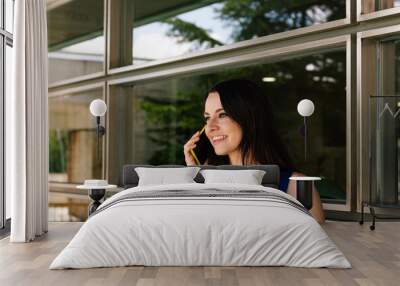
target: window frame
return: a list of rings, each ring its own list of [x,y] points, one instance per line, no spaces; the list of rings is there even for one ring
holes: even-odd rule
[[[52,88],[62,87],[63,86],[81,82],[90,82],[94,80],[98,81],[102,79],[107,76],[108,51],[107,47],[108,47],[107,41],[108,37],[107,21],[108,13],[108,8],[109,2],[112,2],[112,0],[103,0],[103,5],[104,9],[103,14],[103,25],[104,47],[104,52],[103,59],[102,70],[97,72],[83,75],[70,78],[57,81],[53,83],[49,83],[49,89]],[[52,5],[48,5],[46,9],[55,8],[58,6]],[[47,15],[47,9],[45,14]]]
[[[246,61],[251,62],[252,56],[262,53],[272,59],[281,50],[288,46],[300,45],[305,43],[319,41],[328,45],[330,40],[337,37],[346,37],[346,62],[347,92],[346,113],[347,119],[346,132],[347,180],[346,189],[347,199],[345,205],[329,204],[324,204],[325,210],[335,210],[349,212],[360,212],[361,190],[366,187],[363,177],[368,176],[363,159],[365,143],[363,137],[365,131],[363,125],[363,104],[360,94],[362,72],[360,64],[361,55],[360,38],[366,39],[373,36],[386,35],[393,30],[393,25],[400,23],[397,17],[391,17],[400,13],[399,7],[361,15],[361,0],[346,0],[346,18],[322,24],[254,39],[187,55],[163,60],[155,61],[145,65],[114,68],[109,67],[113,47],[111,39],[112,34],[118,33],[118,29],[111,27],[112,16],[111,11],[115,4],[115,0],[104,0],[105,26],[104,24],[105,46],[104,62],[106,66],[104,72],[70,79],[63,81],[57,82],[49,86],[49,95],[61,94],[67,90],[78,90],[83,87],[100,84],[105,85],[104,94],[108,106],[117,92],[117,86],[130,82],[142,83],[148,81],[157,80],[175,76],[217,69],[221,67],[239,65]],[[106,178],[114,171],[110,169],[110,139],[106,133],[106,141],[104,161]],[[243,62],[234,59],[240,55]],[[108,125],[108,111],[105,118]],[[213,66],[208,65],[213,62]]]
[[[81,92],[85,92],[90,91],[102,89],[102,98],[106,103],[109,109],[108,103],[106,100],[106,85],[104,81],[95,83],[74,87],[53,92],[49,92],[48,97],[49,99],[54,98],[61,97],[67,95],[75,96],[73,95]],[[72,191],[76,191],[76,187],[81,183],[62,183],[51,181],[49,181],[49,189],[68,189]],[[107,138],[103,137],[102,144],[102,159],[103,157],[102,165],[102,169],[101,173],[103,178],[107,177],[106,176],[106,159],[107,161],[106,154],[107,150],[106,149],[106,139]],[[106,135],[108,128],[107,124],[108,118],[107,113],[109,112],[108,110],[103,118],[104,121],[102,122],[103,126],[106,126]]]
[[[362,198],[369,196],[369,180],[370,172],[369,151],[370,147],[369,140],[369,131],[368,121],[369,123],[368,108],[369,102],[368,95],[374,95],[376,92],[378,83],[377,81],[376,74],[378,63],[375,56],[376,50],[376,42],[388,37],[395,35],[400,35],[400,24],[381,28],[373,29],[357,33],[357,128],[359,131],[357,135],[358,164],[359,168],[358,172],[357,205],[357,211],[361,211]],[[367,213],[369,210],[365,209]],[[376,71],[371,73],[371,71]]]
[[[121,67],[111,68],[109,63],[107,66],[107,74],[117,74],[123,72],[141,70],[170,63],[195,59],[218,53],[226,53],[251,47],[257,45],[261,45],[275,42],[284,39],[292,39],[310,34],[316,33],[323,30],[327,30],[346,26],[351,24],[351,0],[346,0],[346,16],[345,18],[311,26],[300,28],[293,30],[277,33],[249,40],[242,41],[226,45],[220,47],[210,48],[203,51],[194,52],[178,56],[154,61],[138,66],[133,64]],[[118,31],[118,27],[114,26],[117,21],[113,21],[114,18],[120,16],[114,10],[112,14],[111,6],[110,8],[110,12],[108,16],[108,26],[110,31]],[[107,42],[109,54],[109,58],[115,58],[118,51],[118,49],[113,47],[111,38],[108,38],[108,42]]]
[[[1,120],[0,123],[0,227],[1,233],[7,233],[10,228],[10,218],[7,218],[6,205],[6,201],[5,174],[5,131],[6,127],[5,116],[5,102],[6,82],[5,78],[6,70],[6,54],[7,46],[13,48],[13,34],[6,30],[5,0],[0,0],[0,11],[1,15],[0,28],[0,64],[1,62],[0,71],[0,116]],[[14,6],[15,4],[14,0],[12,0]]]
[[[119,23],[119,16],[115,11],[119,1],[104,0],[104,27],[103,34],[105,37],[105,51],[104,56],[103,71],[58,81],[50,84],[49,88],[55,88],[69,84],[80,82],[92,82],[100,79],[105,76],[106,77],[123,74],[127,72],[140,72],[148,69],[166,65],[172,65],[177,62],[186,62],[194,60],[200,60],[208,56],[218,54],[226,54],[231,52],[242,51],[247,48],[259,45],[273,44],[273,43],[288,39],[295,39],[302,36],[311,35],[326,30],[341,28],[351,25],[353,19],[352,14],[353,7],[352,0],[346,0],[346,14],[345,18],[311,26],[274,34],[249,40],[239,42],[227,45],[221,47],[211,48],[204,51],[194,52],[185,55],[158,60],[153,61],[139,66],[129,65],[115,68],[111,68],[110,61],[118,57],[118,48],[113,46],[115,41],[113,35],[119,34],[119,28],[116,23]]]
[[[361,22],[364,21],[373,20],[387,17],[394,16],[398,14],[400,14],[400,7],[397,7],[391,8],[365,13],[362,12],[363,8],[363,1],[365,0],[357,0],[357,21]]]
[[[296,56],[301,56],[323,51],[328,51],[334,48],[344,47],[346,51],[346,204],[322,203],[325,210],[347,211],[351,211],[354,204],[351,191],[355,184],[354,159],[355,152],[352,152],[355,146],[355,137],[352,131],[353,126],[355,125],[353,115],[355,109],[354,102],[354,88],[351,82],[351,78],[354,74],[353,70],[352,55],[355,52],[354,41],[350,35],[345,35],[325,39],[301,43],[281,48],[259,51],[249,55],[245,54],[230,58],[230,60],[222,60],[218,59],[201,63],[194,63],[183,68],[179,67],[162,71],[159,70],[145,74],[133,75],[107,81],[107,86],[108,102],[111,97],[116,97],[118,93],[118,87],[126,84],[133,85],[146,82],[159,80],[176,76],[189,76],[198,73],[214,70],[218,70],[229,67],[235,67],[243,65],[249,65],[262,62],[266,63]],[[116,156],[110,156],[110,153],[117,148],[108,142],[114,142],[106,133],[107,151],[107,179],[114,182],[117,178],[115,172],[110,171],[119,164],[111,159]]]

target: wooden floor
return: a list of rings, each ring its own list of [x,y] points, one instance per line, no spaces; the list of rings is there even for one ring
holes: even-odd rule
[[[48,270],[49,265],[54,258],[59,253],[80,227],[82,223],[51,223],[49,233],[43,237],[31,243],[25,244],[10,244],[8,238],[0,240],[0,286],[35,285],[66,285],[70,286],[91,285],[135,285],[139,286],[165,285],[169,286],[190,285],[253,285],[257,286],[266,285],[380,285],[388,286],[393,285],[400,285],[400,222],[379,222],[375,231],[369,231],[369,224],[361,226],[354,222],[328,222],[323,226],[332,239],[344,253],[352,264],[353,268],[348,270],[334,269],[314,269],[279,267],[133,267],[78,270]]]

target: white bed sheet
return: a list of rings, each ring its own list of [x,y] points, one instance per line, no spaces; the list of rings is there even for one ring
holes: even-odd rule
[[[232,184],[194,184],[184,184],[136,187],[122,191],[104,202],[99,208],[109,207],[92,217],[84,224],[72,240],[50,265],[50,269],[105,267],[136,265],[155,266],[280,266],[348,268],[352,266],[317,222],[310,216],[290,205],[254,198],[169,198],[126,201],[111,205],[115,200],[131,192],[141,192],[159,190],[203,190],[209,188],[216,188],[220,190],[260,190],[285,197],[295,202],[294,198],[278,190],[261,186]]]

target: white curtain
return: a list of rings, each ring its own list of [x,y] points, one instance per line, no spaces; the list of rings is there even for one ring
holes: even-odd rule
[[[13,50],[14,64],[12,80],[12,93],[6,99],[6,187],[11,189],[11,233],[10,242],[28,242],[48,231],[48,112],[47,45],[46,0],[16,0],[15,4],[14,33],[14,46]]]

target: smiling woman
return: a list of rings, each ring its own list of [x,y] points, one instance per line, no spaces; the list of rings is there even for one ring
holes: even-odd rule
[[[207,159],[207,164],[227,164],[238,165],[261,164],[276,164],[285,169],[293,167],[285,146],[282,141],[275,127],[273,115],[268,98],[262,94],[258,86],[249,80],[235,79],[222,82],[216,85],[208,92],[204,102],[204,118],[207,124],[205,130],[207,137],[211,143],[214,151]],[[189,150],[195,148],[196,144],[199,140],[199,134],[195,133],[189,141],[184,145],[185,160],[187,165],[194,165],[195,163]]]
[[[269,110],[273,112],[275,121],[272,127],[280,134],[274,136],[268,131],[269,136],[282,139],[281,147],[286,146],[294,168],[308,175],[323,177],[325,179],[315,185],[323,199],[334,199],[340,202],[345,202],[346,188],[346,95],[345,89],[346,77],[345,61],[347,56],[344,49],[315,54],[272,63],[263,63],[213,72],[145,82],[120,85],[111,87],[110,108],[109,120],[111,124],[108,134],[110,140],[108,168],[110,173],[109,180],[115,184],[122,184],[121,176],[123,165],[132,163],[158,165],[185,164],[184,145],[193,134],[204,127],[205,96],[214,84],[221,81],[234,78],[249,79],[259,86],[261,97],[268,97]],[[309,122],[310,135],[309,139],[310,149],[308,161],[304,161],[303,138],[299,131],[302,124],[296,109],[298,102],[305,97],[313,101],[316,107],[312,118]],[[195,152],[202,165],[206,160],[198,148],[205,142],[212,146],[204,131],[196,145]],[[225,92],[217,90],[226,115],[232,115],[232,111],[228,110],[229,99],[223,98]],[[218,156],[223,162],[207,162],[214,165],[230,164],[226,156]],[[267,112],[267,108],[257,101],[258,116]],[[237,104],[238,99],[232,99],[232,105],[242,111],[246,104]],[[275,77],[275,82],[264,82],[263,77]],[[224,119],[225,114],[219,114],[223,118],[207,119],[215,122]],[[290,177],[289,171],[281,170],[281,174]],[[214,110],[207,110],[211,118]],[[228,134],[214,132],[215,136]],[[243,93],[248,96],[249,90]],[[247,126],[241,129],[250,130]],[[240,119],[233,120],[240,123]],[[281,189],[288,189],[282,185]],[[265,161],[258,159],[260,163]]]
[[[228,155],[230,162],[235,165],[239,165],[243,163],[239,147],[243,136],[242,128],[239,124],[230,118],[222,106],[220,96],[217,91],[212,91],[208,96],[206,102],[204,116],[207,123],[205,131],[208,139],[209,139],[217,155]]]
[[[214,165],[226,164],[235,165],[277,164],[281,170],[279,190],[296,197],[296,187],[293,183],[289,183],[289,176],[304,176],[294,168],[285,146],[275,127],[272,109],[267,96],[263,95],[259,87],[251,81],[242,79],[234,79],[219,83],[210,90],[205,98],[204,109],[204,116],[206,123],[205,131],[207,138],[210,142],[213,150],[208,151],[209,156],[204,163]],[[196,165],[195,159],[190,151],[196,147],[196,143],[201,139],[197,131],[184,146],[185,161],[187,165]],[[324,222],[324,216],[319,195],[314,189],[311,213],[318,222]]]

